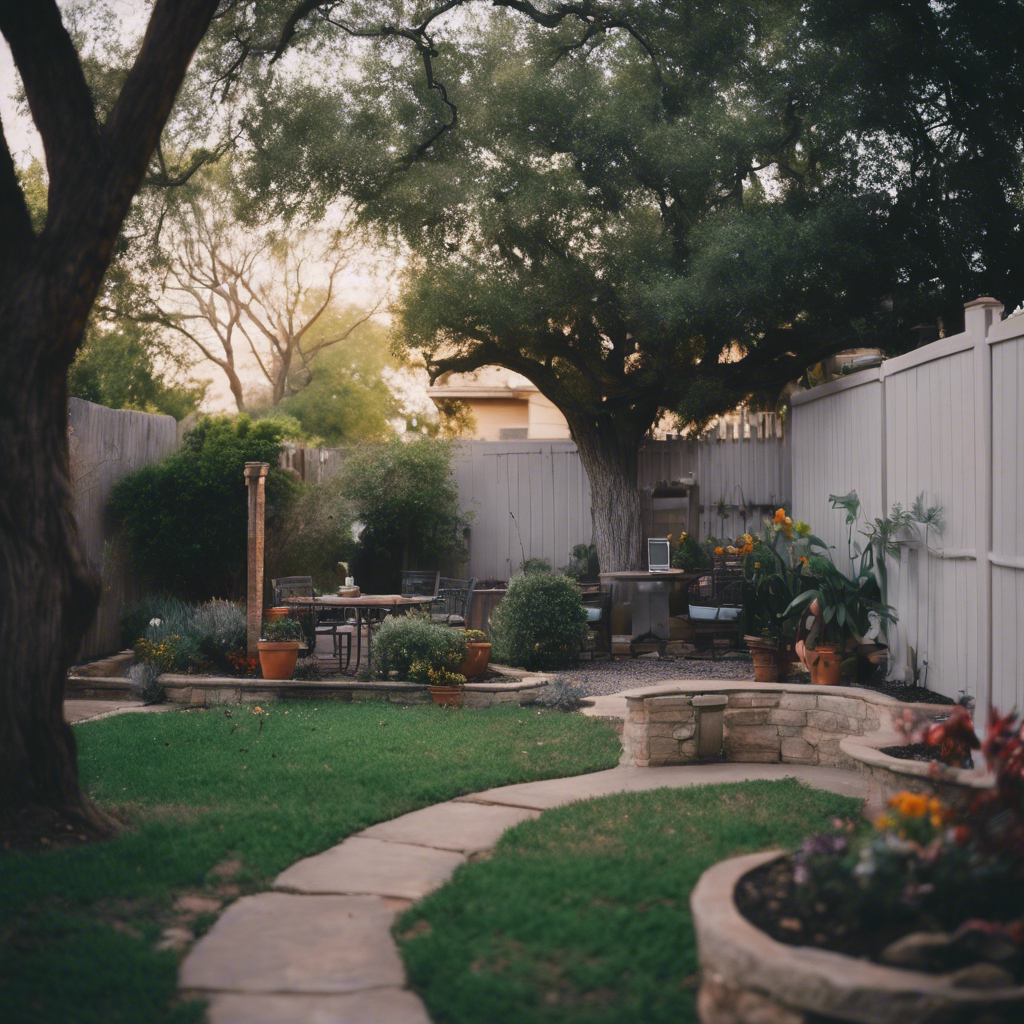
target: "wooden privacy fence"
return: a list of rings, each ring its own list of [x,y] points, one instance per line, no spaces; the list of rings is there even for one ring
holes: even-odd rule
[[[82,660],[116,651],[120,646],[120,617],[123,604],[137,598],[134,578],[126,569],[114,543],[105,510],[113,486],[123,476],[153,462],[159,461],[178,447],[178,425],[172,416],[109,409],[73,397],[69,402],[69,456],[76,515],[87,559],[100,576],[102,587],[97,615],[84,640],[78,658]]]
[[[1024,315],[1001,320],[1002,305],[986,298],[967,304],[964,332],[794,397],[791,429],[794,515],[811,523],[817,534],[834,546],[836,563],[849,569],[843,513],[829,509],[828,495],[856,490],[869,518],[886,516],[895,501],[908,508],[918,496],[945,509],[945,526],[941,536],[930,530],[920,543],[905,538],[899,563],[889,562],[889,598],[900,618],[890,637],[893,677],[907,678],[913,649],[929,688],[954,698],[963,691],[975,697],[982,718],[990,702],[1004,710],[1024,707],[1024,658],[1019,639],[1024,629],[1024,533],[1019,529],[1024,492]]]

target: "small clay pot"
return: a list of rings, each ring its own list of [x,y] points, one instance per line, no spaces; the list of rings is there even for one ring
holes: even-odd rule
[[[264,615],[264,621],[279,621],[288,617],[290,610],[287,606],[279,606],[267,609]]]
[[[428,689],[435,704],[445,706],[458,707],[461,702],[461,697],[462,691],[461,687],[429,686]]]
[[[812,685],[838,685],[840,681],[841,656],[837,645],[831,644],[819,644],[813,649],[807,651],[807,659]]]
[[[774,644],[755,637],[744,637],[752,658],[754,670],[754,680],[760,682],[777,682],[780,677],[780,655],[779,648]]]
[[[297,661],[300,641],[261,641],[257,643],[262,675],[265,680],[287,680],[291,678]]]

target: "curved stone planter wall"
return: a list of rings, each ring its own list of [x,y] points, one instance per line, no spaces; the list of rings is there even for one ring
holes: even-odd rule
[[[625,761],[642,767],[692,763],[696,758],[693,739],[693,696],[719,694],[727,697],[724,726],[724,757],[725,761],[817,764],[855,769],[859,764],[840,747],[844,738],[891,731],[894,721],[908,708],[923,720],[950,713],[947,705],[901,703],[885,695],[859,688],[793,684],[719,681],[707,686],[690,682],[671,683],[625,692],[627,711],[622,738]]]
[[[690,896],[702,975],[697,1004],[699,1018],[705,1024],[750,1024],[755,1021],[801,1024],[824,1021],[850,1021],[866,1024],[988,1024],[1024,1020],[1024,987],[978,990],[956,987],[951,976],[897,969],[827,951],[779,944],[744,918],[735,905],[733,894],[741,876],[781,855],[781,850],[724,860],[704,873]]]
[[[881,748],[899,745],[902,741],[897,733],[879,733],[871,736],[845,738],[840,744],[841,752],[852,761],[868,781],[868,804],[880,805],[899,792],[907,791],[942,797],[958,790],[991,788],[994,780],[978,767],[971,770],[946,767],[938,768],[934,764],[897,758],[882,752]]]

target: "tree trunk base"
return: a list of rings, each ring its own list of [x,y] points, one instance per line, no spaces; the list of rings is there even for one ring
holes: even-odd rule
[[[32,806],[6,812],[0,818],[0,847],[3,851],[20,850],[31,852],[42,852],[61,847],[80,845],[110,838],[120,830],[121,824],[100,810],[90,802],[86,801],[77,809]]]

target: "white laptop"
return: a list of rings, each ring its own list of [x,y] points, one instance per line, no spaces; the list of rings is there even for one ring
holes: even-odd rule
[[[671,569],[671,554],[670,543],[667,538],[648,538],[648,563],[650,572],[665,572]]]

